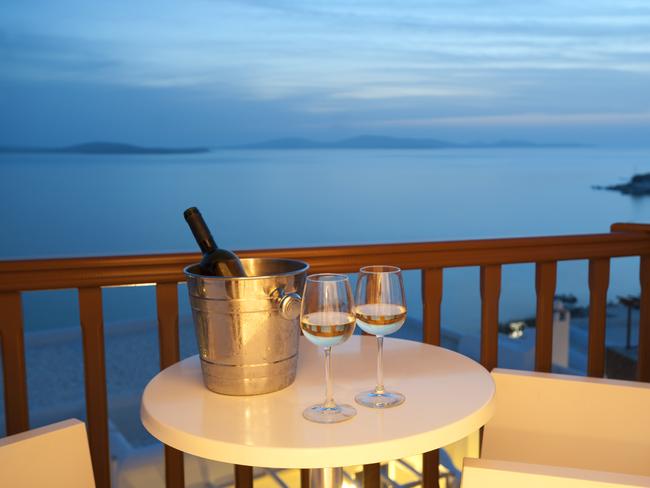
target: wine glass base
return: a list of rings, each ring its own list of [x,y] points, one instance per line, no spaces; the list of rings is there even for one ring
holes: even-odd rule
[[[349,419],[355,416],[357,412],[355,408],[346,404],[340,404],[333,407],[325,407],[321,404],[316,404],[306,408],[303,412],[303,417],[310,421],[318,423],[338,423]]]
[[[405,397],[402,393],[385,391],[382,393],[378,393],[373,390],[356,394],[355,399],[356,403],[366,407],[379,409],[392,408],[400,405],[405,402]]]

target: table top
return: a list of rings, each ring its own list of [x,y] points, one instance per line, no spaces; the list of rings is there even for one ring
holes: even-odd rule
[[[355,418],[336,424],[317,424],[302,418],[302,411],[311,404],[323,402],[325,393],[324,358],[322,350],[301,337],[296,382],[279,392],[253,396],[230,396],[213,393],[203,386],[198,355],[188,358],[164,370],[152,379],[144,391],[141,408],[141,419],[146,429],[160,441],[177,449],[201,457],[236,464],[281,468],[316,468],[367,464],[414,455],[441,447],[467,436],[485,424],[493,414],[495,386],[490,374],[478,363],[451,350],[406,340],[386,338],[384,344],[384,382],[387,389],[397,390],[406,396],[405,403],[395,408],[380,410],[367,408],[354,403],[354,394],[374,387],[376,370],[376,338],[369,336],[353,336],[345,343],[332,349],[332,364],[335,401],[353,405],[357,411]]]

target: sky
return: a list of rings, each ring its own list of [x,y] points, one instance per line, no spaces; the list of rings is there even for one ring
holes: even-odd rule
[[[331,140],[363,134],[437,138],[460,142],[525,139],[537,142],[572,142],[621,146],[650,144],[650,2],[633,0],[541,0],[529,3],[518,0],[364,1],[322,0],[226,1],[208,0],[3,0],[0,4],[0,145],[64,145],[96,140],[167,146],[236,144],[292,136]]]

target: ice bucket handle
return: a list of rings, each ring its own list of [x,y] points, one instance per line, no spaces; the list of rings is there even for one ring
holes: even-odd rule
[[[282,317],[288,320],[293,320],[299,317],[301,310],[301,305],[302,299],[300,294],[294,292],[286,293],[283,288],[277,288],[272,292],[271,296],[276,300]]]

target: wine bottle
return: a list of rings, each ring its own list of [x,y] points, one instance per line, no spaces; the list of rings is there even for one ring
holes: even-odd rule
[[[199,210],[195,207],[191,207],[184,211],[184,217],[188,224],[203,254],[199,267],[201,274],[209,276],[240,277],[246,276],[246,273],[237,255],[227,250],[218,247],[212,235]]]

